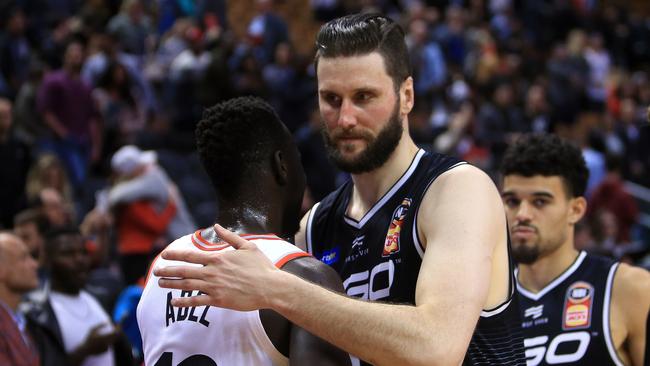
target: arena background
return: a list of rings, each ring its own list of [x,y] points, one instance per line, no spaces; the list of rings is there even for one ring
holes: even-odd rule
[[[348,177],[328,163],[320,136],[313,65],[314,37],[321,23],[339,15],[362,11],[384,12],[404,25],[415,75],[416,105],[410,117],[411,133],[420,147],[456,155],[487,171],[498,183],[497,169],[505,148],[523,132],[555,133],[581,146],[591,174],[588,189],[590,212],[577,228],[576,246],[650,268],[650,123],[650,1],[574,1],[473,0],[465,1],[369,0],[280,0],[194,0],[55,0],[0,0],[0,228],[12,229],[24,211],[37,212],[47,220],[43,228],[65,225],[79,226],[87,238],[94,265],[89,288],[118,321],[128,324],[124,317],[137,301],[115,308],[118,295],[129,287],[119,263],[125,253],[123,240],[135,238],[133,222],[150,220],[146,213],[125,209],[132,201],[111,202],[111,192],[120,183],[137,178],[124,173],[156,153],[156,162],[170,179],[159,197],[150,192],[136,198],[151,203],[159,215],[172,202],[174,211],[139,237],[149,258],[174,238],[173,221],[190,230],[211,225],[217,212],[213,193],[194,150],[193,130],[204,108],[238,95],[257,95],[270,101],[292,132],[300,147],[309,185],[304,204],[305,211]],[[65,63],[67,46],[72,42],[84,46],[76,69],[87,88],[76,89],[78,99],[65,101],[54,79]],[[125,145],[137,145],[118,163],[110,164],[115,152]],[[56,115],[67,133],[53,128],[46,115]]]

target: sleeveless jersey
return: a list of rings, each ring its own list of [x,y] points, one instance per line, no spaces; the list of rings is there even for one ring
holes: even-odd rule
[[[183,264],[183,262],[169,261],[159,257],[152,264],[142,296],[137,308],[137,321],[142,336],[145,361],[146,366],[171,366],[288,365],[288,359],[276,349],[267,335],[260,320],[259,311],[243,312],[207,306],[184,308],[176,308],[171,305],[171,299],[179,297],[197,295],[199,291],[186,291],[165,289],[158,287],[158,278],[152,273],[154,268]],[[240,235],[253,243],[279,268],[292,259],[309,255],[293,245],[273,235]],[[212,243],[202,237],[198,230],[196,233],[182,237],[170,244],[169,248],[209,251],[226,251],[235,249],[224,243]]]
[[[623,365],[617,354],[611,338],[610,329],[610,307],[613,279],[619,264],[610,259],[581,252],[573,264],[557,278],[537,293],[530,293],[518,283],[520,298],[522,325],[524,336],[525,353],[528,366],[547,365]]]
[[[313,207],[308,218],[306,234],[307,250],[317,258],[334,268],[344,280],[344,286],[348,295],[371,300],[379,300],[397,303],[415,304],[415,289],[424,251],[417,233],[417,216],[420,203],[428,188],[439,175],[455,167],[466,163],[451,157],[419,150],[405,173],[383,197],[358,221],[345,216],[354,185],[350,180]],[[514,365],[523,364],[523,345],[516,296],[512,296],[508,301],[495,309],[483,312],[477,326],[465,359],[464,365]],[[510,284],[512,295],[515,286],[513,277]],[[511,263],[511,273],[515,269]]]

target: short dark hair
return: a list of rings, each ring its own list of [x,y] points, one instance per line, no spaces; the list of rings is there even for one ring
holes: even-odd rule
[[[45,235],[48,230],[50,225],[46,215],[42,211],[41,209],[35,208],[30,208],[22,211],[17,214],[14,218],[14,227],[15,227],[29,223],[34,223],[38,231],[41,235]]]
[[[538,175],[545,176],[558,176],[562,179],[568,197],[579,197],[585,194],[589,173],[581,151],[578,147],[554,135],[548,134],[529,134],[521,137],[507,149],[502,162],[500,171],[504,177],[508,175],[520,175],[526,177],[530,177]]]
[[[200,159],[220,198],[229,199],[234,199],[241,189],[246,177],[259,170],[272,151],[282,149],[282,145],[286,143],[285,137],[288,133],[279,117],[269,104],[257,97],[240,97],[225,101],[205,110],[195,132],[197,147]]]
[[[322,26],[316,38],[317,51],[315,58],[316,69],[320,58],[357,56],[369,54],[376,51],[381,55],[384,61],[387,73],[392,79],[396,90],[398,90],[404,80],[412,74],[409,55],[404,38],[405,34],[401,26],[385,16],[378,14],[352,14],[332,20]]]

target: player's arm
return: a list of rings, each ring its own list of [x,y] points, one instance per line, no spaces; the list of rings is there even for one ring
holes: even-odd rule
[[[647,339],[647,319],[650,307],[650,273],[644,269],[627,265],[622,263],[617,270],[614,280],[612,294],[612,306],[616,308],[624,317],[627,334],[623,348],[628,352],[633,365],[638,366],[643,365]]]
[[[488,296],[492,259],[495,243],[505,240],[505,219],[500,198],[491,180],[477,169],[469,166],[456,168],[440,177],[427,193],[421,205],[418,221],[426,249],[416,290],[416,306],[407,306],[365,302],[326,292],[312,285],[287,279],[284,295],[271,297],[272,307],[286,317],[361,358],[378,365],[456,365],[462,362],[478,318]]]
[[[291,331],[289,354],[289,359],[290,365],[312,365],[317,366],[350,365],[350,360],[349,355],[331,344],[317,337],[300,327],[292,324]],[[344,292],[341,280],[337,273],[330,267],[312,257],[302,257],[289,262],[281,269],[325,288],[338,292]]]

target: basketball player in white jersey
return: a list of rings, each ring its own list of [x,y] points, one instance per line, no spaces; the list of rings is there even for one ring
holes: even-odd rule
[[[336,291],[342,291],[342,284],[336,272],[310,255],[282,239],[294,235],[298,228],[298,217],[305,184],[305,180],[298,152],[289,132],[269,105],[258,98],[244,97],[226,101],[206,110],[196,129],[197,147],[202,163],[216,190],[219,209],[218,222],[245,237],[256,245],[276,267]],[[159,286],[157,277],[150,274],[137,310],[137,317],[143,341],[145,364],[151,366],[308,365],[348,365],[350,360],[347,354],[291,323],[276,313],[269,310],[243,312],[207,306],[184,308],[172,307],[171,299],[196,295],[199,291],[185,291],[164,289]],[[234,249],[218,237],[213,228],[207,228],[177,239],[168,247],[195,251],[226,252]],[[157,258],[151,266],[155,269],[184,264]]]

